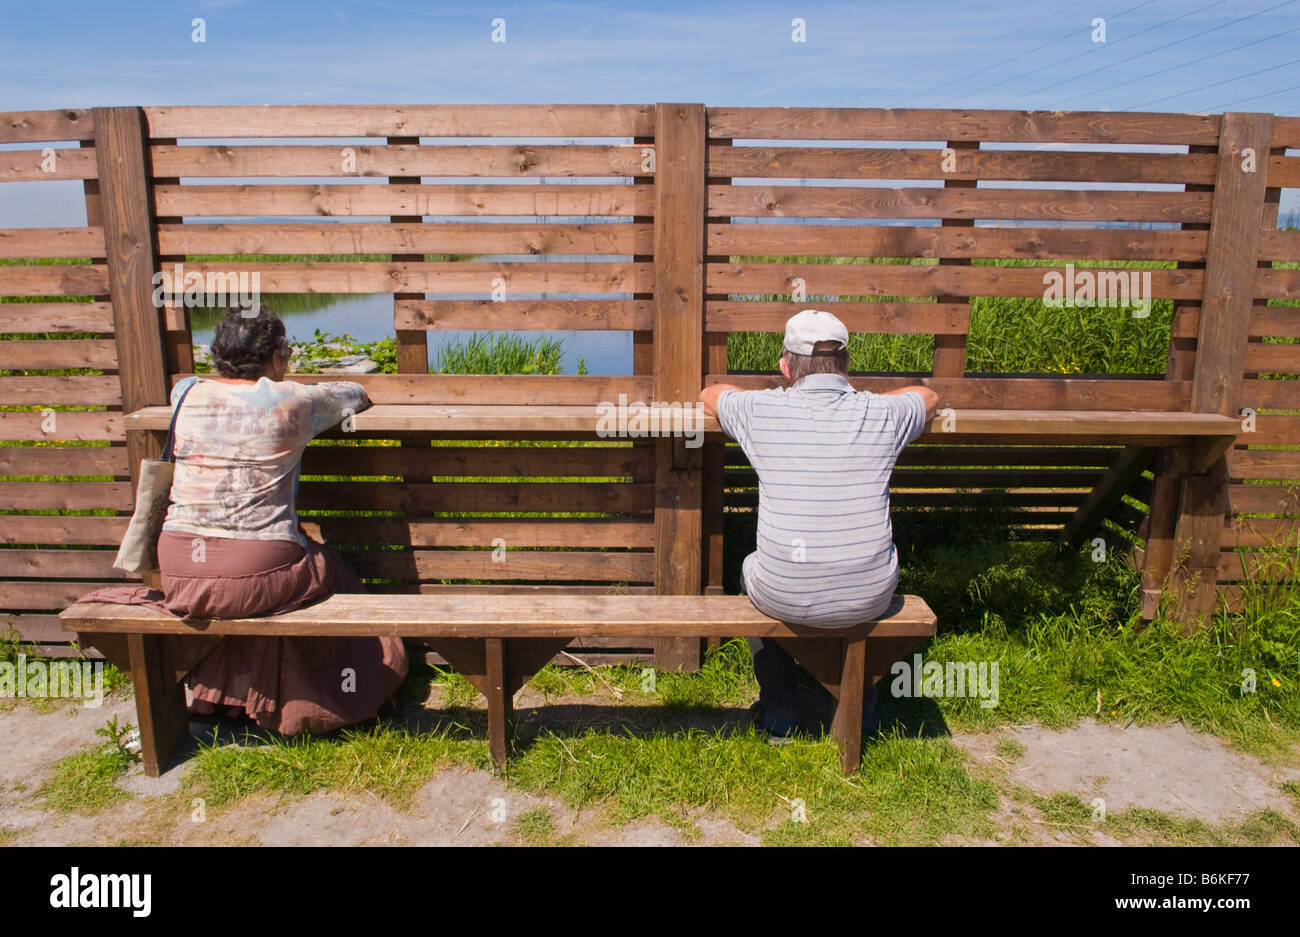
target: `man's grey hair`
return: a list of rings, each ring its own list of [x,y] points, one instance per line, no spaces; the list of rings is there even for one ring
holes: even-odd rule
[[[782,357],[786,360],[790,373],[791,384],[810,374],[829,373],[847,375],[849,363],[849,353],[846,347],[838,347],[838,342],[817,342],[812,355],[797,354],[783,348]]]

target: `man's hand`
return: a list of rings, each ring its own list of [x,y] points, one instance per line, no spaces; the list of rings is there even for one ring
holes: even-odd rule
[[[919,393],[925,403],[926,411],[926,423],[933,419],[937,411],[939,400],[937,393],[923,385],[913,385],[886,392],[883,395],[899,395],[911,392]]]
[[[734,385],[719,383],[707,386],[700,392],[699,399],[706,415],[712,418],[717,418],[717,399],[724,392],[730,390],[742,391],[744,389]]]

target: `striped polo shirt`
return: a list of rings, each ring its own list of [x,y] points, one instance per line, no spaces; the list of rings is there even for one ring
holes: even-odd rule
[[[877,617],[888,607],[899,577],[889,511],[889,479],[899,453],[922,433],[927,413],[920,394],[884,395],[856,391],[842,374],[812,374],[787,389],[723,392],[716,403],[721,428],[742,447],[760,480],[756,550],[743,563],[745,589],[755,607],[775,619],[814,626],[841,627]]]

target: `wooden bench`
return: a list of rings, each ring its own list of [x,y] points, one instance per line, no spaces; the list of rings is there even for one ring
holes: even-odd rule
[[[417,595],[349,594],[333,596],[315,605],[278,616],[235,620],[181,619],[149,608],[98,603],[75,603],[60,614],[63,624],[76,633],[82,649],[93,646],[132,677],[146,774],[158,776],[188,733],[184,681],[190,669],[226,635],[331,636],[396,636],[422,639],[461,672],[487,698],[490,754],[498,767],[504,765],[512,734],[514,692],[575,637],[665,636],[670,637],[774,637],[836,700],[830,733],[839,746],[844,773],[856,771],[861,759],[861,710],[865,688],[888,674],[890,666],[935,633],[936,616],[920,597],[899,595],[881,619],[836,631],[785,624],[763,615],[743,596],[619,595]]]

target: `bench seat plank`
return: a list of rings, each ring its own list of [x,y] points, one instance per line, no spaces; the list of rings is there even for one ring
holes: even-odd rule
[[[794,654],[836,699],[831,728],[845,774],[857,771],[861,756],[861,709],[865,688],[879,681],[890,663],[935,633],[936,617],[921,597],[897,595],[881,619],[842,629],[822,629],[785,624],[759,613],[745,596],[705,595],[434,595],[338,594],[314,605],[281,615],[239,620],[181,619],[144,606],[78,602],[61,613],[60,620],[87,646],[98,642],[113,649],[125,639],[136,696],[146,775],[159,776],[187,734],[183,685],[186,671],[224,635],[424,637],[488,699],[490,755],[504,769],[513,733],[513,694],[571,638],[664,635],[680,637],[774,637]]]
[[[100,603],[74,603],[59,616],[69,630],[105,633],[316,636],[489,637],[619,637],[667,634],[701,637],[827,637],[830,630],[786,624],[762,615],[744,596],[632,595],[492,595],[338,594],[314,605],[276,616],[244,619],[181,619],[146,607]],[[936,618],[924,601],[914,596],[896,596],[894,604],[880,620],[832,632],[836,637],[933,635]]]
[[[1108,439],[1150,438],[1225,437],[1234,437],[1242,430],[1239,419],[1216,414],[1152,411],[975,410],[958,409],[948,431],[942,414],[929,424],[926,434],[937,440],[954,436],[1077,437]],[[564,406],[380,404],[354,416],[355,432],[503,433],[558,432],[596,433],[602,415],[596,406]],[[146,407],[126,415],[127,430],[166,431],[170,418],[170,407]],[[646,408],[651,424],[693,433],[697,425],[692,414],[653,407]],[[714,418],[702,417],[704,432],[719,435],[722,429]]]

